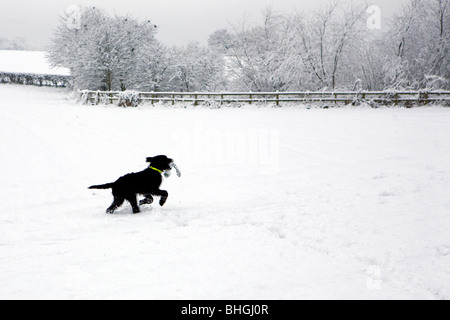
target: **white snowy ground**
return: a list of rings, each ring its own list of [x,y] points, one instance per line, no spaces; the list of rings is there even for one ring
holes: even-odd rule
[[[27,51],[5,50],[0,50],[0,72],[26,73],[52,75],[70,75],[70,70],[63,68],[52,68],[47,58],[48,53],[41,51]]]
[[[85,299],[130,298],[168,299],[358,299],[450,299],[450,109],[441,107],[372,109],[347,107],[336,109],[251,107],[212,109],[200,107],[144,106],[126,109],[113,106],[80,106],[67,97],[66,92],[50,88],[0,85],[0,299],[27,298]],[[145,157],[165,153],[175,159],[183,174],[180,179],[174,174],[162,184],[171,193],[165,207],[146,206],[141,214],[133,215],[127,203],[113,215],[104,214],[112,199],[109,190],[88,191],[89,185],[111,182],[123,174],[145,169]]]

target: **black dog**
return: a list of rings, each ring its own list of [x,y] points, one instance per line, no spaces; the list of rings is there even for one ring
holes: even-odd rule
[[[176,171],[178,176],[180,177],[181,173],[173,161],[173,160],[163,155],[146,158],[150,164],[149,168],[141,172],[128,174],[120,178],[115,182],[102,185],[91,186],[89,189],[112,189],[114,200],[111,206],[107,209],[107,213],[112,213],[123,204],[126,199],[131,205],[134,213],[139,213],[140,211],[137,201],[137,194],[141,194],[146,197],[138,203],[140,205],[153,203],[153,195],[161,197],[159,204],[162,206],[166,203],[168,196],[168,192],[164,190],[159,189],[162,182],[162,176],[163,172],[166,177],[170,176],[170,171],[173,167]]]

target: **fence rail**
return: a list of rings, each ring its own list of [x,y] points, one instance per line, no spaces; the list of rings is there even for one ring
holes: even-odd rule
[[[117,102],[120,106],[134,106],[144,102],[149,102],[153,104],[159,102],[173,103],[182,102],[192,103],[196,105],[213,102],[219,104],[244,103],[273,103],[278,106],[282,103],[310,103],[357,104],[363,102],[378,104],[393,105],[403,104],[408,105],[418,104],[425,105],[431,103],[441,102],[447,105],[450,103],[450,91],[384,91],[332,92],[228,92],[143,92],[126,91],[124,92],[114,91],[89,91],[85,90],[79,92],[81,98],[86,104],[113,103]]]

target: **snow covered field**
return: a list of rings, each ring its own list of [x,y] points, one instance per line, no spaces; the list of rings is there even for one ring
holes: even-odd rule
[[[47,58],[48,52],[38,51],[27,51],[5,50],[0,50],[0,72],[6,72],[30,74],[60,75],[65,76],[70,75],[70,71],[65,68],[52,68]]]
[[[83,106],[71,101],[63,89],[0,85],[0,299],[25,298],[92,299],[119,298],[180,299],[308,299],[312,298],[413,299],[450,299],[450,109],[437,107],[412,108],[352,108],[324,109],[254,107],[211,109],[200,107],[144,106],[126,109],[113,106]],[[162,184],[170,194],[166,206],[145,206],[141,214],[133,215],[128,202],[113,215],[104,214],[112,199],[110,191],[88,190],[89,185],[110,182],[124,174],[145,169],[145,157],[164,153],[174,158],[183,174],[180,179],[174,174]]]

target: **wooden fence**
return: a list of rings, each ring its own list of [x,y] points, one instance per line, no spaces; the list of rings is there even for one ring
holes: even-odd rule
[[[175,104],[176,103],[191,103],[194,105],[215,103],[220,104],[246,103],[250,104],[257,103],[272,103],[278,106],[283,103],[319,103],[323,105],[344,104],[358,104],[364,102],[371,104],[394,105],[403,104],[407,106],[418,105],[416,104],[425,105],[431,103],[442,103],[449,106],[450,100],[450,91],[370,91],[348,92],[238,92],[220,92],[216,93],[198,92],[140,92],[128,91],[122,92],[112,91],[108,92],[100,91],[88,91],[84,90],[79,92],[81,98],[86,104],[113,103],[123,106],[135,106],[141,103],[153,103],[162,102]]]

